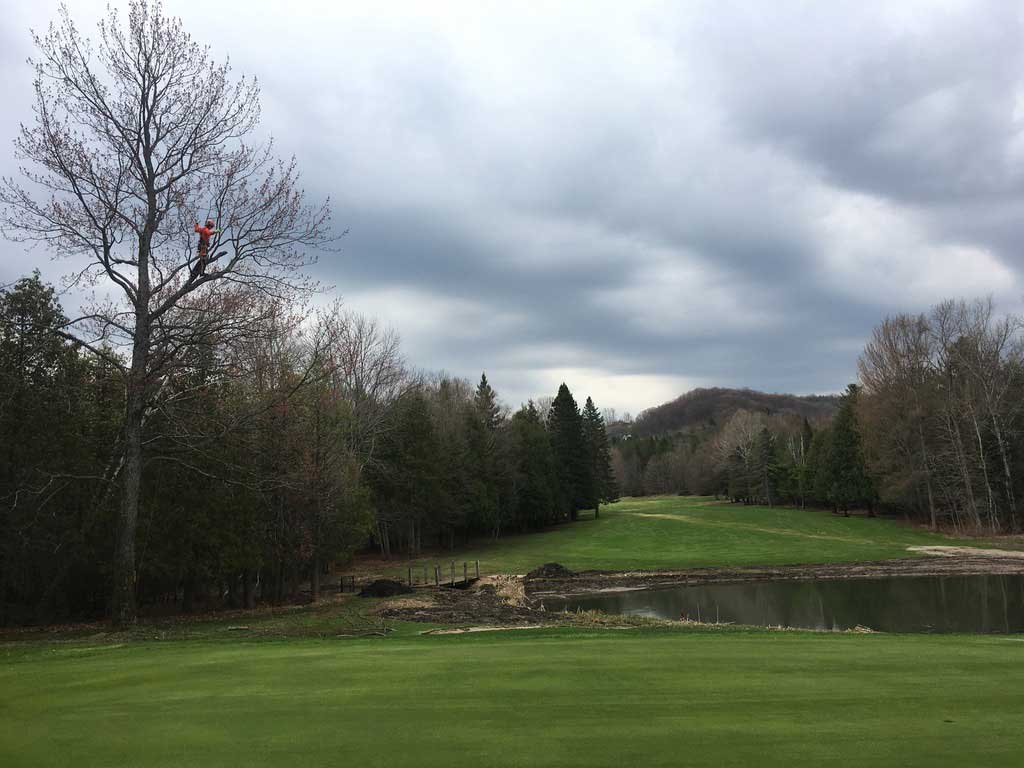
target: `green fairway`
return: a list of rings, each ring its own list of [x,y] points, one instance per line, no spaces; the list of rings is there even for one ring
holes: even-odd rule
[[[687,632],[655,629],[609,632],[546,630],[467,635],[331,641],[303,640],[255,643],[176,642],[107,646],[44,646],[0,652],[0,764],[7,766],[435,766],[474,765],[588,766],[609,765],[785,766],[834,764],[921,766],[1019,765],[1024,749],[1024,642],[1012,637],[813,635],[808,633]]]
[[[836,764],[913,766],[1018,765],[1024,749],[1024,637],[869,635],[658,626],[614,630],[553,628],[457,635],[419,636],[425,625],[399,624],[393,636],[357,639],[322,639],[374,626],[374,602],[352,598],[311,608],[285,607],[246,616],[152,623],[96,643],[87,627],[62,636],[73,642],[0,644],[0,766],[310,766],[348,764],[359,766],[652,766],[780,766]],[[521,572],[553,559],[573,568],[626,569],[865,560],[905,556],[907,545],[955,542],[892,521],[836,517],[824,512],[746,507],[693,498],[627,499],[602,511],[602,517],[474,548],[459,559],[479,559],[489,571]],[[244,622],[245,635],[231,631]]]
[[[746,506],[693,497],[665,497],[649,499],[628,499],[602,508],[599,519],[588,518],[539,533],[505,537],[498,541],[457,551],[457,560],[479,560],[484,571],[522,573],[546,562],[559,562],[571,569],[629,570],[634,569],[666,569],[703,566],[769,565],[876,560],[910,556],[907,546],[959,543],[944,537],[891,520],[836,516],[824,511]]]

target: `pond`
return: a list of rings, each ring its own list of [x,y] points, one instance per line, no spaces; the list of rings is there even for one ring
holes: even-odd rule
[[[689,586],[603,593],[562,599],[544,599],[547,610],[598,610],[608,613],[674,619],[687,618],[699,621],[844,631],[858,626],[886,632],[937,633],[1024,633],[1024,575],[990,575],[986,576],[904,577],[865,579],[798,581],[768,581]]]

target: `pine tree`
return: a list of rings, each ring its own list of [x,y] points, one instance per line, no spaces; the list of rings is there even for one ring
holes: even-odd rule
[[[507,436],[497,395],[487,380],[486,374],[482,374],[467,416],[466,434],[469,453],[467,459],[472,528],[479,531],[486,531],[493,538],[498,538],[510,512],[510,472],[507,450]]]
[[[856,406],[860,391],[857,385],[851,383],[840,400],[840,406],[833,424],[832,447],[830,458],[832,480],[831,487],[831,501],[847,515],[851,506],[865,503],[872,512],[876,493],[873,482],[867,474],[856,414]]]
[[[559,506],[573,520],[577,520],[577,511],[588,505],[587,492],[589,478],[581,415],[577,404],[566,384],[562,383],[550,408],[547,424],[559,478]]]
[[[833,468],[832,456],[833,426],[827,425],[814,433],[807,459],[807,492],[810,498],[821,504],[832,504]]]
[[[67,321],[52,287],[43,284],[37,272],[0,292],[0,626],[13,616],[16,620],[60,616],[79,611],[85,595],[104,590],[101,569],[110,565],[109,541],[104,537],[107,507],[102,503],[117,440],[121,384],[100,361],[87,359],[58,334]],[[18,608],[35,612],[18,616]]]
[[[557,506],[558,475],[551,444],[541,415],[531,400],[512,417],[511,426],[515,473],[514,484],[515,488],[514,515],[520,529],[537,528],[557,521],[561,513]]]
[[[599,507],[602,502],[609,503],[617,500],[618,492],[611,461],[611,452],[603,418],[590,397],[588,397],[582,414],[584,438],[588,468],[588,506],[592,505],[595,511],[595,518],[599,516]]]
[[[497,399],[497,395],[487,380],[486,374],[483,372],[475,393],[474,402],[487,429],[493,432],[501,424],[501,409]]]

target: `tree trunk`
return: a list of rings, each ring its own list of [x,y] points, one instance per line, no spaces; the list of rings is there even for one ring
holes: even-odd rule
[[[1007,498],[1011,532],[1016,532],[1017,526],[1017,514],[1012,475],[1007,447],[999,424],[999,419],[994,409],[990,407],[989,409],[997,444],[1002,462],[1005,486],[1005,492]]]
[[[933,531],[937,530],[937,523],[936,510],[933,491],[930,466],[922,424],[919,419],[918,424],[918,433],[922,454],[922,461],[924,468],[926,487],[929,507],[930,529]]]
[[[318,601],[320,596],[321,574],[321,565],[319,556],[314,556],[312,563],[311,588],[311,596],[314,603]]]
[[[191,573],[186,575],[183,584],[182,613],[191,613],[194,609],[195,585],[195,580]]]
[[[958,470],[963,483],[963,488],[965,495],[966,505],[972,519],[972,525],[981,528],[981,520],[974,494],[973,486],[965,455],[963,440],[958,426],[955,420],[955,416],[947,412],[947,430],[950,436],[958,466]]]
[[[997,517],[998,513],[989,474],[983,438],[977,416],[973,407],[968,407],[978,446],[978,463],[981,469],[986,492],[989,522],[992,533],[996,533],[998,529]]]
[[[142,475],[142,450],[147,388],[150,336],[149,305],[150,301],[149,258],[150,237],[156,226],[155,215],[156,203],[154,194],[149,190],[149,215],[145,230],[139,239],[137,296],[134,304],[135,316],[132,357],[126,385],[125,432],[125,461],[123,473],[123,496],[118,527],[113,604],[113,624],[123,628],[137,622],[136,592],[137,580],[135,548]]]
[[[284,601],[285,593],[286,576],[284,559],[280,558],[277,564],[274,589],[274,603],[279,604]]]
[[[117,547],[115,558],[115,588],[113,606],[113,623],[120,628],[135,624],[137,617],[136,594],[137,578],[135,549],[139,504],[142,476],[142,426],[145,404],[144,362],[137,366],[134,361],[128,379],[125,432],[125,463],[123,473],[123,496],[118,524]],[[136,353],[140,345],[136,343]]]
[[[242,574],[242,598],[243,608],[250,610],[254,608],[255,602],[251,570],[245,569]]]

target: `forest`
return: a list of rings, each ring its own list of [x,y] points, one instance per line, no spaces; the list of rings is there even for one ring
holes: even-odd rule
[[[1024,400],[1024,349],[1021,317],[997,314],[991,300],[949,301],[936,305],[928,313],[891,315],[876,327],[858,360],[859,380],[840,397],[834,415],[802,415],[794,410],[795,399],[768,401],[770,407],[724,409],[722,398],[687,406],[702,416],[682,429],[644,436],[651,418],[637,417],[638,435],[627,425],[613,425],[613,463],[623,492],[628,495],[675,493],[713,494],[746,503],[818,505],[848,514],[851,509],[900,513],[937,528],[969,533],[1015,533],[1021,530],[1019,501],[1024,491],[1024,439],[1021,404]],[[655,413],[662,420],[665,405]]]
[[[322,573],[359,550],[377,551],[382,557],[417,554],[425,547],[451,548],[474,537],[496,537],[574,520],[580,511],[617,498],[603,416],[589,397],[581,409],[565,383],[545,409],[532,402],[509,414],[484,374],[476,385],[453,376],[415,372],[405,362],[397,335],[373,321],[335,306],[310,315],[279,303],[258,308],[260,333],[242,338],[224,334],[195,342],[148,400],[138,544],[138,600],[143,609],[168,611],[294,600],[301,583],[309,583],[316,599]],[[109,612],[124,455],[124,382],[113,348],[96,355],[60,334],[68,322],[54,293],[36,273],[0,292],[0,622],[8,624],[103,616]]]

